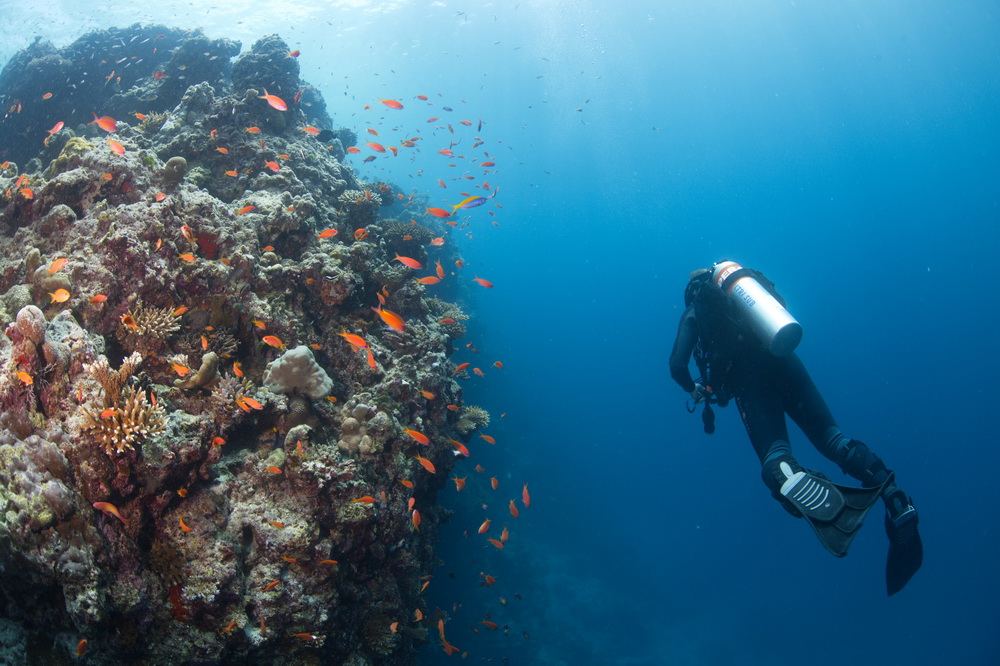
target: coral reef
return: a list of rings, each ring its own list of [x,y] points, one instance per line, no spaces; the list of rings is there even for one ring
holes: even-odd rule
[[[0,76],[0,98],[40,99],[50,81],[77,81],[36,111],[3,119],[7,165],[0,176],[0,277],[0,513],[0,644],[12,654],[44,643],[38,663],[64,663],[86,637],[88,663],[344,663],[381,665],[413,663],[416,646],[435,633],[422,623],[395,633],[389,625],[410,620],[420,605],[420,577],[431,573],[439,522],[447,515],[435,501],[456,461],[451,443],[488,424],[486,411],[465,405],[450,356],[468,318],[457,305],[429,297],[407,269],[392,260],[397,252],[429,262],[426,246],[443,233],[431,217],[403,211],[391,183],[363,183],[343,160],[357,137],[341,128],[323,143],[301,129],[332,126],[321,94],[299,78],[299,65],[279,36],[265,36],[240,56],[240,43],[157,25],[91,32],[63,49],[38,41],[14,57]],[[91,110],[118,119],[113,135],[90,119]],[[130,60],[108,79],[104,61]],[[263,100],[265,92],[289,102],[285,111]],[[418,529],[410,513],[415,501],[423,517]],[[387,329],[387,311],[406,323]],[[66,127],[39,140],[58,121]]]

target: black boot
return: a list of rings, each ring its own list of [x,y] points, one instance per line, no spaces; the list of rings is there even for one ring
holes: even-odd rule
[[[801,518],[802,514],[796,507],[781,494],[780,489],[787,478],[780,468],[782,462],[788,463],[794,473],[804,470],[791,455],[783,455],[778,458],[770,461],[763,465],[761,475],[765,484],[770,490],[773,497],[794,517]]]
[[[918,530],[918,514],[912,503],[912,499],[896,486],[890,484],[883,493],[883,499],[886,505],[885,528],[890,543],[886,569],[887,592],[890,596],[901,590],[921,567],[923,553],[922,542]]]

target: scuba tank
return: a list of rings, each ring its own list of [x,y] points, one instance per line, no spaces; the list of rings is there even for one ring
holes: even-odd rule
[[[713,272],[713,281],[735,304],[741,318],[754,333],[763,345],[774,355],[780,357],[790,354],[798,345],[802,336],[802,327],[774,297],[754,278],[755,272],[731,261],[726,261],[715,265]]]

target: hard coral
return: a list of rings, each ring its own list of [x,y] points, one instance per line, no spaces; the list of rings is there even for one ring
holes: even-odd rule
[[[130,351],[137,352],[145,356],[157,353],[161,350],[166,339],[180,328],[179,315],[175,315],[170,308],[145,307],[141,302],[129,310],[116,330],[116,335],[123,347]]]
[[[120,453],[128,449],[132,449],[146,439],[163,431],[166,424],[162,408],[149,402],[144,392],[127,387],[119,408],[106,409],[98,414],[84,407],[81,408],[86,419],[83,428],[89,432],[96,442],[104,446],[108,454]]]

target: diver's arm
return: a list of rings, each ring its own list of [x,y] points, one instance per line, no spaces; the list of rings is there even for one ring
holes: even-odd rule
[[[696,387],[688,367],[689,361],[697,341],[697,330],[693,307],[689,307],[682,316],[669,361],[670,375],[687,393],[694,391]]]

